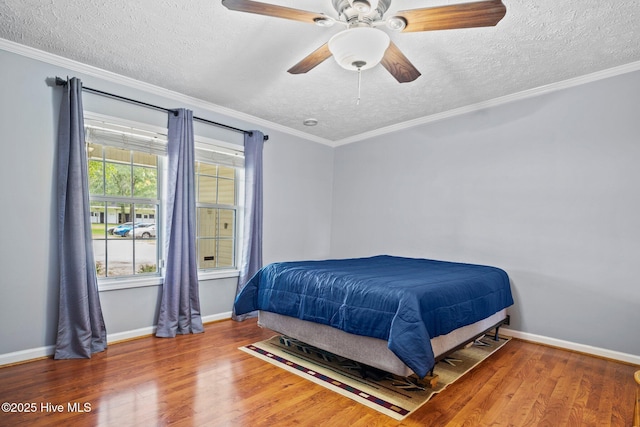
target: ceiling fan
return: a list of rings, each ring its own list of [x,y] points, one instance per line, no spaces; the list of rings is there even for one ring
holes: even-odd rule
[[[331,0],[338,18],[318,13],[249,0],[222,0],[222,4],[231,10],[282,18],[314,24],[324,27],[330,27],[337,23],[347,28],[334,35],[331,39],[288,70],[292,74],[306,73],[331,56],[335,58],[339,65],[348,70],[361,71],[372,67],[380,63],[400,83],[411,82],[418,78],[421,74],[390,39],[389,35],[379,27],[384,26],[391,31],[402,32],[412,32],[453,29],[494,26],[505,16],[506,8],[501,0],[489,0],[435,7],[406,10],[385,18],[384,14],[388,10],[392,0]]]

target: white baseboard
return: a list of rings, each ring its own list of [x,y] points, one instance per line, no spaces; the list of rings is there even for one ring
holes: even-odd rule
[[[125,340],[128,340],[151,335],[155,334],[157,326],[153,325],[155,326],[142,328],[134,330],[111,334],[107,334],[107,340],[108,344]],[[232,312],[231,311],[205,316],[202,317],[202,322],[206,323],[229,319],[231,318]]]
[[[18,351],[4,354],[0,354],[0,367],[6,365],[14,364],[51,356],[55,353],[55,345],[50,345],[37,348]],[[107,334],[107,343],[110,344],[117,342],[151,335],[155,334],[156,326],[151,326],[143,328],[110,334]],[[231,319],[232,311],[205,316],[202,317],[203,323],[207,323],[212,322],[229,319]]]
[[[18,351],[10,353],[2,354],[0,356],[0,367],[7,365],[38,359],[50,356],[54,354],[55,348],[54,344],[49,346],[46,346],[37,348]]]
[[[501,327],[499,332],[502,334],[527,341],[542,344],[595,356],[601,357],[633,364],[640,365],[640,356],[591,346],[528,333],[522,332]]]
[[[154,324],[154,326],[146,327],[128,331],[118,332],[120,333],[107,334],[107,343],[110,344],[122,341],[129,340],[137,338],[151,335],[155,334],[157,328]]]
[[[223,320],[231,319],[232,315],[232,314],[231,310],[227,312],[221,313],[202,317],[202,322],[204,323],[208,323]]]

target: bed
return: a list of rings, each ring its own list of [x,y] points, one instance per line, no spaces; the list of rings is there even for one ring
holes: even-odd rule
[[[429,373],[437,360],[485,332],[507,321],[506,308],[513,304],[508,275],[500,268],[489,266],[424,259],[380,255],[372,257],[315,261],[304,261],[273,263],[264,267],[249,280],[236,299],[234,308],[238,315],[259,310],[259,325],[325,350],[376,368],[402,376],[415,374],[422,379]]]

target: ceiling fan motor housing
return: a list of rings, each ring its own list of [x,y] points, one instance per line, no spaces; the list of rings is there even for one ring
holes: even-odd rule
[[[371,26],[373,22],[380,21],[387,10],[392,0],[332,0],[333,6],[341,20],[349,24],[349,27],[364,23]],[[367,4],[369,5],[368,11],[364,12],[361,7]]]

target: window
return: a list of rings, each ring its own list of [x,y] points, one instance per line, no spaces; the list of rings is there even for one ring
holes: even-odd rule
[[[156,229],[160,210],[160,187],[163,156],[158,154],[164,152],[162,136],[146,134],[98,124],[87,124],[85,130],[87,148],[90,203],[90,215],[97,277],[104,278],[155,274],[159,274],[159,248]]]
[[[163,175],[166,162],[166,137],[159,129],[142,131],[143,125],[103,117],[85,112],[85,131],[87,148],[90,202],[90,213],[96,269],[99,279],[161,276],[163,196]],[[213,272],[221,270],[235,271],[237,261],[240,200],[242,193],[243,154],[236,145],[196,137],[195,191],[196,195],[196,233],[197,265],[201,272]]]
[[[196,166],[197,236],[198,267],[202,269],[221,268],[230,268],[235,266],[235,245],[237,209],[236,170],[232,167],[197,161]]]

